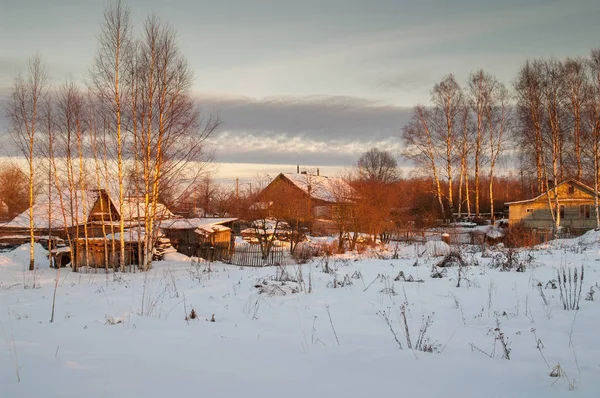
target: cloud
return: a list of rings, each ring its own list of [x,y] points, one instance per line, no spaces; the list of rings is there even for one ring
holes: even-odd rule
[[[206,111],[218,111],[223,122],[221,127],[213,138],[218,160],[225,162],[283,164],[296,163],[332,165],[351,165],[359,155],[371,147],[376,146],[398,152],[401,145],[400,136],[402,128],[410,116],[410,109],[352,97],[308,96],[310,97],[284,97],[260,99],[242,98],[205,98],[200,102]]]
[[[382,139],[399,134],[401,128],[408,118],[409,109],[351,97],[309,96],[311,97],[283,97],[262,99],[238,98],[204,98],[200,102],[204,109],[219,112],[222,120],[222,133],[241,132],[268,137],[277,136],[281,134],[321,140],[341,139],[348,140],[363,140]]]

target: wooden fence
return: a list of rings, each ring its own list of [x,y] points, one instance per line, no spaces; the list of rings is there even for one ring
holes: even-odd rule
[[[444,240],[451,244],[473,244],[475,245],[484,243],[485,235],[476,231],[472,231],[463,229],[459,229],[455,230],[451,229],[440,231],[421,229],[406,229],[404,230],[399,230],[393,233],[391,240],[405,242],[415,242],[438,241]]]
[[[255,245],[249,244],[245,245],[241,245],[236,245],[231,248],[218,248],[220,247],[200,249],[198,252],[198,256],[208,261],[220,261],[229,264],[250,267],[261,267],[273,265],[287,265],[291,262],[287,250],[282,247],[273,247],[265,259],[259,245]]]

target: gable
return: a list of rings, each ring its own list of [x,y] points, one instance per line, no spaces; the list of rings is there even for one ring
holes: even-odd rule
[[[108,221],[110,220],[115,221],[119,221],[119,214],[114,204],[106,192],[102,190],[89,213],[88,221]]]
[[[262,202],[267,202],[280,199],[284,197],[294,196],[300,198],[306,199],[308,197],[307,193],[294,184],[281,173],[260,193],[258,199]]]

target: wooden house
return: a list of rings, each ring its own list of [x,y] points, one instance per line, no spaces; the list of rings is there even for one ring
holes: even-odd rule
[[[304,172],[298,173],[280,173],[258,196],[258,202],[252,206],[269,215],[269,211],[278,212],[283,211],[290,220],[295,219],[301,222],[311,224],[314,230],[316,222],[326,226],[342,211],[352,206],[357,196],[356,191],[346,182],[341,178],[321,176],[317,171],[317,175]]]
[[[596,227],[596,217],[594,203],[595,193],[593,189],[574,179],[570,179],[560,183],[556,187],[558,195],[560,226],[574,232],[582,232]],[[550,190],[532,199],[505,203],[509,210],[509,225],[520,224],[528,228],[551,229],[555,226],[551,209],[556,212],[554,187]]]
[[[55,193],[50,199],[41,197],[32,208],[36,239],[46,239],[50,236],[73,243],[69,251],[59,251],[62,257],[71,256],[75,257],[74,263],[76,267],[87,264],[97,267],[104,267],[108,257],[110,266],[116,265],[120,255],[120,240],[118,233],[122,217],[126,228],[126,265],[138,263],[138,239],[143,239],[139,233],[146,216],[144,211],[145,205],[141,199],[133,198],[125,198],[123,205],[123,214],[120,214],[118,203],[114,201],[105,189],[80,191]],[[29,238],[30,209],[28,209],[9,222],[0,225],[0,236],[21,236],[24,244]],[[158,220],[173,216],[164,205],[158,203],[156,211]],[[86,246],[89,252],[85,257]]]
[[[231,249],[234,237],[232,233],[232,223],[238,219],[234,218],[180,218],[167,220],[160,222],[160,228],[165,237],[169,239],[173,247],[179,252],[188,256],[207,257],[206,253],[213,251],[216,249],[225,252]]]

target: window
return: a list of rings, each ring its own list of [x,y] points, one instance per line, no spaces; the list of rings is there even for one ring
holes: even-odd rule
[[[575,192],[575,187],[572,185],[571,184],[568,188],[568,193],[570,194],[574,194]]]
[[[584,218],[587,219],[591,218],[591,205],[580,205],[579,208],[580,218]]]
[[[560,208],[560,218],[563,219],[565,218],[565,207],[564,205],[560,205],[559,210]]]

